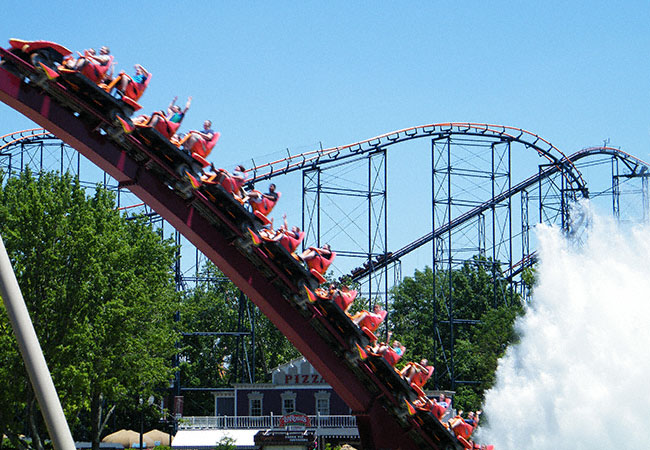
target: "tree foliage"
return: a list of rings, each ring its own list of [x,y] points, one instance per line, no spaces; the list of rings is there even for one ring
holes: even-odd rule
[[[501,278],[499,266],[484,258],[478,257],[451,271],[440,271],[434,274],[432,269],[416,270],[412,277],[407,277],[393,289],[391,320],[395,336],[403,342],[407,349],[407,359],[415,361],[425,358],[435,362],[436,370],[435,377],[429,381],[430,387],[441,389],[455,389],[457,406],[468,409],[478,409],[483,399],[483,392],[493,385],[498,360],[504,353],[507,346],[517,339],[513,326],[516,318],[523,310],[520,297],[512,292],[507,282]],[[453,367],[455,380],[474,381],[479,383],[451,386],[451,372]],[[454,365],[450,364],[453,346]],[[453,332],[451,328],[449,323],[454,323]]]
[[[244,298],[238,288],[220,272],[213,263],[208,262],[201,271],[201,282],[183,298],[179,326],[185,334],[180,357],[180,382],[183,387],[230,387],[232,383],[269,381],[270,370],[298,356],[298,352],[286,338],[248,299]],[[195,392],[191,394],[185,393],[184,415],[209,415],[213,413],[214,397],[208,393]],[[254,352],[251,332],[255,331]],[[205,333],[193,335],[192,332]]]
[[[85,430],[96,447],[107,419],[115,405],[135,403],[134,394],[147,398],[172,378],[171,360],[177,337],[171,320],[178,303],[170,268],[174,262],[175,249],[171,242],[165,241],[142,220],[125,220],[115,208],[113,194],[98,186],[93,196],[88,196],[78,182],[70,176],[47,173],[35,176],[28,170],[19,176],[6,179],[0,191],[0,230],[69,422],[81,433]],[[3,308],[0,320],[0,376],[4,385],[12,384],[12,389],[2,389],[0,405],[0,429],[10,437],[16,446],[29,445],[18,441],[18,435],[25,433],[32,438],[32,447],[42,449],[42,426],[32,390],[29,385]],[[89,423],[79,424],[80,416],[88,417]]]

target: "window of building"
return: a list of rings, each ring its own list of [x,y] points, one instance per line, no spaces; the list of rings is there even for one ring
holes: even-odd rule
[[[262,402],[263,398],[263,394],[259,392],[253,392],[248,394],[249,404],[249,416],[262,416],[263,406]]]
[[[330,393],[322,391],[320,391],[313,395],[315,395],[316,410],[317,414],[324,415],[330,415]]]
[[[291,391],[286,391],[281,394],[282,404],[282,414],[284,415],[292,413],[296,411],[296,393]]]

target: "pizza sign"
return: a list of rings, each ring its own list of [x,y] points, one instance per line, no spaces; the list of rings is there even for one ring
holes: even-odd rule
[[[294,374],[296,375],[286,374],[284,379],[285,384],[324,384],[325,382],[324,378],[318,374]]]

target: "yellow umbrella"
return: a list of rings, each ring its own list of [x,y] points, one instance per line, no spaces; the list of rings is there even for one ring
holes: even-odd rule
[[[130,448],[133,443],[139,444],[139,433],[135,431],[123,429],[108,435],[102,439],[102,442],[117,443],[122,445],[126,448]]]

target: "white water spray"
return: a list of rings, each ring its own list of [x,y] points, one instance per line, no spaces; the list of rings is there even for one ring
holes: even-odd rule
[[[520,344],[510,348],[499,364],[496,386],[487,393],[484,410],[488,425],[474,434],[478,442],[494,444],[497,450],[606,449],[631,449],[650,448],[650,240],[650,227],[646,226],[621,230],[613,222],[592,215],[592,226],[583,246],[576,248],[566,241],[557,229],[539,226],[540,262],[537,273],[538,281],[531,304],[517,326],[521,336]]]

